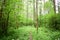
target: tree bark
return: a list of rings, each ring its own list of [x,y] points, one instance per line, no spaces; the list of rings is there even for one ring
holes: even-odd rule
[[[27,17],[26,23],[29,23],[28,22],[28,18],[29,18],[28,16],[29,12],[28,11],[29,7],[28,9],[28,4],[29,0],[27,0],[27,15],[26,19]],[[28,24],[25,25],[27,26]]]
[[[54,10],[55,15],[56,13],[56,9],[55,0],[53,0]]]
[[[0,15],[1,19],[1,24],[0,25],[2,30],[1,34],[4,35],[8,34],[7,33],[7,29],[9,16],[9,12],[7,15],[6,13],[7,17],[5,19],[4,16],[5,12],[4,14],[4,8],[6,7],[5,4],[6,4],[6,0],[2,0],[2,4],[0,12],[1,17]],[[3,17],[2,18],[2,16],[3,16]]]
[[[36,0],[36,22],[37,34],[38,32],[38,0]]]
[[[35,0],[33,1],[34,5],[33,3],[34,13],[34,26],[36,27],[37,31],[38,34],[38,0]]]

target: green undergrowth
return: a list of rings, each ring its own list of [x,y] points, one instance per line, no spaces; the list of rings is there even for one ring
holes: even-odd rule
[[[9,33],[8,36],[4,36],[1,38],[0,39],[1,40],[29,40],[30,32],[32,35],[32,39],[35,40],[53,40],[57,39],[58,40],[59,37],[60,39],[60,31],[52,29],[51,29],[44,27],[39,27],[38,32],[37,34],[36,28],[35,28],[32,26],[23,26],[25,27],[21,27],[17,29],[13,29],[11,28],[8,33]]]

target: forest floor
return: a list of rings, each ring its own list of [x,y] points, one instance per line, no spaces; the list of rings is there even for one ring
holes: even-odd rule
[[[54,29],[49,29],[45,27],[39,27],[39,29],[38,29],[38,35],[36,31],[36,28],[34,28],[33,26],[24,26],[24,27],[21,27],[17,29],[14,29],[14,30],[11,28],[10,32],[9,32],[10,34],[8,36],[4,36],[4,37],[0,38],[0,40],[56,40],[57,39],[57,40],[60,39],[60,31],[57,30],[54,30]],[[13,31],[12,30],[13,30]]]

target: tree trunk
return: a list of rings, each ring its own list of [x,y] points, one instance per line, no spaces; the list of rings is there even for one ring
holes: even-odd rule
[[[29,0],[27,0],[27,17],[25,18],[27,18],[26,22],[28,23],[28,17],[29,19],[28,14],[29,14],[28,10],[29,8],[28,7],[29,3],[28,5]],[[28,25],[27,23],[26,26]]]
[[[36,0],[33,0],[33,15],[34,25],[36,28],[35,19],[35,15],[36,11],[35,4],[36,6],[35,1]]]
[[[1,33],[2,35],[6,35],[7,33],[7,29],[9,16],[9,12],[7,15],[6,13],[7,17],[5,19],[4,16],[5,18],[4,13],[5,15],[4,10],[6,2],[6,0],[4,0],[2,1],[1,12],[0,10],[1,17],[0,15],[1,19],[1,26],[2,32]],[[3,16],[3,17],[2,18],[2,16]]]
[[[36,22],[37,34],[38,32],[38,0],[36,0]]]
[[[38,34],[38,0],[34,1],[36,0],[33,1],[34,5],[33,3],[34,11],[34,26],[36,27],[37,31]]]
[[[55,0],[53,0],[54,10],[55,15],[56,13],[56,9]]]

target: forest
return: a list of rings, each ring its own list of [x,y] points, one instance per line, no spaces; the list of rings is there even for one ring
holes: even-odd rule
[[[60,40],[60,1],[58,0],[0,0],[0,40]]]

